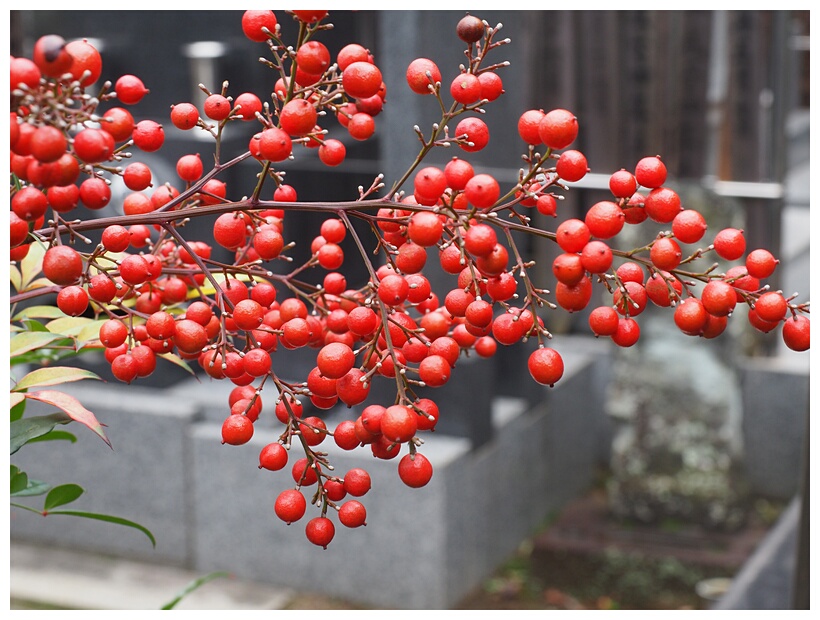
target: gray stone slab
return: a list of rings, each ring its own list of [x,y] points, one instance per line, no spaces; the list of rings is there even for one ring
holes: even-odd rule
[[[746,359],[741,364],[743,410],[743,435],[746,470],[752,489],[757,493],[785,500],[790,498],[797,492],[801,469],[805,456],[803,452],[803,438],[808,429],[807,418],[809,411],[809,374],[808,359],[796,356],[762,359]]]
[[[71,516],[53,515],[45,518],[13,507],[10,512],[10,531],[12,538],[35,541],[182,565],[188,561],[191,514],[189,500],[189,456],[187,429],[197,415],[197,409],[184,401],[170,401],[160,393],[131,386],[90,384],[66,386],[64,390],[72,394],[105,425],[112,449],[86,427],[73,423],[64,428],[77,436],[77,444],[60,441],[38,443],[25,446],[10,459],[12,463],[22,468],[30,477],[53,484],[77,483],[85,489],[85,494],[65,508],[115,515],[137,522],[152,531],[158,543],[155,550],[144,534],[132,528]],[[19,498],[20,503],[42,508],[43,497]],[[54,408],[31,406],[26,415],[50,413]]]
[[[794,579],[797,559],[797,533],[800,514],[800,500],[796,498],[792,501],[769,533],[733,580],[729,590],[713,608],[721,610],[784,610],[793,608]]]

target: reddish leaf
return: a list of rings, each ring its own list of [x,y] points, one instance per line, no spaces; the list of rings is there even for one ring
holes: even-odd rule
[[[42,390],[40,391],[26,394],[27,398],[36,400],[56,407],[62,410],[73,420],[85,425],[103,439],[110,447],[111,445],[102,427],[103,426],[96,418],[92,412],[84,408],[82,404],[75,398],[67,394],[58,391],[48,390]]]

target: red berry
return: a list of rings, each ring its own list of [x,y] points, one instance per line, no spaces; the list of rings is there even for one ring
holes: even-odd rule
[[[633,346],[638,341],[640,334],[640,328],[638,323],[633,319],[629,317],[624,317],[619,319],[618,327],[616,331],[611,337],[614,343],[625,348]]]
[[[52,282],[59,285],[68,285],[74,283],[82,274],[84,266],[82,258],[73,248],[62,245],[50,247],[45,253],[43,258],[42,269],[45,276]]]
[[[573,182],[581,180],[589,170],[587,160],[582,152],[575,150],[567,150],[560,155],[556,165],[556,170],[560,178],[569,182]]]
[[[542,110],[529,110],[523,113],[519,118],[517,127],[520,137],[528,144],[537,146],[542,143],[539,131],[539,125],[545,114]]]
[[[563,360],[559,353],[553,349],[549,348],[539,348],[532,352],[528,360],[528,368],[531,375],[535,381],[541,384],[552,386],[562,377],[564,370],[564,365]]]
[[[335,533],[335,527],[330,519],[323,517],[315,517],[308,522],[306,528],[306,536],[310,542],[325,549],[332,540]]]
[[[341,523],[347,527],[353,528],[365,525],[366,515],[365,507],[359,502],[355,500],[350,500],[339,506],[339,519]]]
[[[428,484],[433,474],[433,470],[432,465],[426,457],[417,451],[415,454],[406,454],[400,461],[398,467],[399,476],[403,483],[412,488],[419,488]]]
[[[602,201],[595,204],[588,210],[584,221],[591,235],[603,239],[608,239],[614,237],[622,230],[625,220],[625,216],[623,211],[616,203],[609,201]]]
[[[717,280],[712,280],[705,285],[701,294],[701,300],[705,309],[708,313],[719,317],[726,316],[732,312],[737,302],[737,298],[733,287],[725,282]]]
[[[617,331],[619,319],[618,314],[614,308],[607,306],[601,306],[592,310],[589,316],[588,322],[591,330],[597,336],[611,336]]]
[[[465,117],[457,125],[453,137],[467,140],[459,144],[462,149],[469,152],[475,152],[484,148],[489,143],[489,129],[484,121],[476,117]]]
[[[423,95],[431,94],[433,91],[431,86],[441,82],[441,74],[436,64],[431,60],[424,58],[417,58],[410,63],[406,72],[406,79],[408,84],[413,92]]]
[[[452,82],[450,86],[450,94],[456,102],[466,105],[473,103],[480,98],[481,90],[481,86],[477,77],[471,73],[460,73]]]
[[[574,141],[577,136],[578,130],[578,122],[574,115],[569,111],[562,109],[555,109],[545,114],[539,124],[539,134],[542,142],[548,147],[552,149],[563,149]]]
[[[718,232],[714,240],[714,247],[715,251],[721,258],[731,261],[739,259],[745,253],[746,243],[742,230],[731,228],[727,228]]]
[[[159,150],[162,146],[164,142],[164,132],[161,125],[152,120],[143,120],[136,124],[133,131],[132,136],[135,146],[146,152],[153,152]]]
[[[393,405],[387,408],[381,418],[380,427],[381,432],[385,437],[391,441],[401,443],[409,441],[416,434],[417,428],[417,414],[411,409],[403,405]]]
[[[94,83],[100,76],[102,69],[102,60],[98,51],[90,44],[84,40],[71,41],[66,45],[65,50],[72,56],[72,61],[69,70],[74,80],[79,80],[82,87],[86,87]]]
[[[67,315],[72,316],[78,316],[84,313],[88,306],[89,297],[86,291],[82,287],[75,285],[64,287],[57,295],[57,305],[60,310]]]
[[[488,174],[476,174],[467,181],[464,191],[468,201],[478,209],[486,209],[493,206],[499,198],[500,192],[500,187],[497,180],[492,176]]]
[[[589,228],[586,223],[574,218],[566,220],[559,225],[556,231],[556,240],[558,244],[564,252],[574,253],[582,251],[587,242],[590,240],[591,233]]]
[[[703,236],[707,229],[707,224],[704,217],[697,210],[688,209],[679,212],[672,221],[672,232],[676,239],[683,243],[697,243]]]
[[[760,318],[766,321],[776,322],[784,319],[788,310],[788,304],[783,295],[777,292],[766,292],[760,296],[754,304],[755,311]]]
[[[249,40],[256,42],[264,42],[268,39],[268,35],[261,28],[265,28],[272,33],[276,33],[277,19],[274,13],[269,10],[246,10],[243,14],[241,22],[242,31]]]
[[[379,69],[373,63],[362,61],[356,61],[347,66],[342,72],[342,85],[346,93],[351,97],[361,99],[370,97],[378,93],[382,83],[382,75]]]
[[[644,211],[649,218],[658,223],[671,223],[682,210],[680,198],[678,194],[669,188],[661,187],[652,190],[645,199],[644,204]]]
[[[222,428],[222,444],[227,443],[231,445],[241,445],[246,443],[251,439],[254,430],[253,423],[247,415],[229,415],[224,422]]]
[[[804,351],[810,349],[810,320],[802,315],[796,315],[785,320],[783,325],[782,336],[783,340],[787,347],[795,351]]]
[[[355,468],[348,471],[345,475],[343,481],[345,491],[352,496],[359,497],[364,495],[371,489],[371,478],[366,470],[359,468]]]
[[[634,175],[623,169],[612,174],[609,180],[609,187],[614,196],[618,198],[631,198],[637,190],[637,182]]]
[[[665,183],[668,171],[658,155],[641,159],[636,166],[635,176],[638,183],[642,186],[648,188],[659,188]]]
[[[149,91],[144,85],[141,79],[133,75],[127,74],[118,78],[115,84],[115,88],[116,94],[120,101],[128,105],[133,105],[139,103],[142,99]]]
[[[753,277],[762,279],[771,276],[779,262],[768,250],[762,249],[755,249],[746,258],[745,264],[749,275]]]
[[[282,492],[278,495],[274,505],[275,514],[282,520],[289,524],[302,518],[306,510],[306,500],[300,491],[293,489],[289,489]]]

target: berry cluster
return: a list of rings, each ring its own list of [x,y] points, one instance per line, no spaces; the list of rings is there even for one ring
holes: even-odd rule
[[[99,343],[115,377],[126,384],[155,371],[158,357],[197,364],[208,376],[234,383],[221,433],[223,444],[243,445],[252,439],[265,387],[277,394],[272,413],[283,426],[279,440],[262,448],[258,467],[276,472],[290,466],[295,486],[280,493],[273,509],[286,524],[302,519],[307,509],[306,488],[321,514],[307,522],[306,538],[324,548],[334,537],[333,511],[345,527],[364,526],[367,514],[360,499],[371,487],[369,473],[356,468],[339,477],[320,446],[329,437],[344,451],[368,446],[376,459],[398,459],[399,480],[413,488],[427,485],[434,470],[419,448],[440,417],[435,401],[417,396],[416,388],[444,386],[463,355],[493,356],[498,347],[535,339],[527,367],[536,382],[553,386],[565,372],[561,355],[550,346],[544,310],[580,311],[589,305],[596,283],[610,291],[611,303],[590,310],[589,329],[627,348],[640,338],[637,318],[649,303],[674,309],[674,323],[686,334],[711,338],[721,334],[737,304],[747,304],[750,324],[765,333],[781,325],[784,342],[795,351],[809,348],[808,307],[760,283],[776,269],[777,261],[765,248],[746,253],[743,231],[724,228],[707,247],[699,247],[708,227],[666,184],[666,167],[655,155],[610,176],[612,199],[590,206],[584,219],[566,218],[552,231],[533,226],[529,210],[557,218],[562,193],[589,171],[585,154],[570,148],[580,131],[576,115],[566,110],[528,110],[519,117],[518,132],[526,147],[518,181],[511,189],[469,164],[469,154],[487,147],[490,137],[483,108],[504,93],[500,71],[507,63],[488,63],[487,55],[509,42],[483,21],[468,14],[456,25],[468,61],[446,82],[434,60],[417,58],[403,76],[412,93],[437,98],[443,115],[427,135],[416,127],[421,152],[405,173],[381,198],[381,176],[354,201],[301,204],[278,163],[316,153],[327,167],[343,164],[346,146],[324,127],[330,117],[356,141],[372,137],[387,88],[370,52],[354,42],[333,54],[317,37],[328,27],[326,11],[289,11],[300,27],[295,45],[285,44],[273,11],[245,11],[241,26],[246,37],[265,46],[269,58],[261,59],[278,77],[264,99],[249,91],[230,97],[228,81],[207,96],[201,110],[187,101],[171,106],[170,121],[178,129],[205,131],[214,141],[214,167],[206,172],[199,152],[178,159],[177,180],[155,185],[152,171],[129,148],[151,153],[164,145],[163,125],[149,119],[136,122],[128,109],[149,92],[138,77],[128,74],[89,93],[102,71],[102,59],[90,44],[48,35],[37,41],[32,59],[11,59],[11,259],[20,262],[33,244],[44,245],[41,280],[12,297],[12,303],[57,292],[57,307],[68,316],[92,315],[99,320]],[[271,261],[291,262],[283,222],[286,213],[308,210],[326,214],[307,261],[282,274],[273,273]],[[522,232],[552,239],[563,251],[553,260],[554,292],[538,286],[513,234]],[[121,217],[67,220],[79,203],[94,211],[111,201],[110,177],[120,175],[128,190]],[[315,350],[315,367],[299,381],[286,381],[273,366],[278,356],[304,346]],[[625,226],[648,221],[670,226],[644,246],[627,252],[609,245]],[[258,182],[251,192],[229,187],[219,177],[225,170],[252,157],[259,162]],[[246,151],[226,161],[221,138],[236,122],[258,125]],[[370,278],[361,287],[349,284],[343,272],[345,238],[351,238]],[[340,404],[363,407],[359,416],[329,429],[320,413]],[[186,220],[211,218],[213,244],[185,239]],[[430,260],[453,279],[452,288],[440,299],[424,274]],[[366,404],[372,382],[394,381],[397,395],[391,404]],[[697,271],[693,263],[711,252],[730,262],[745,257],[745,263],[720,274],[715,266]],[[430,150],[452,145],[462,152],[441,167],[422,163]],[[101,230],[101,242],[86,253],[74,246],[90,230]],[[368,223],[375,241],[375,253],[351,224],[353,218]],[[306,283],[300,275],[316,267],[324,272],[321,286]],[[216,246],[229,250],[234,260],[222,263],[211,256]],[[290,459],[295,444],[305,456]]]

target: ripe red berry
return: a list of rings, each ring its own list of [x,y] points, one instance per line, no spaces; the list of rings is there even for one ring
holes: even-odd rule
[[[241,445],[247,443],[251,438],[254,431],[253,422],[245,415],[235,415],[233,414],[228,416],[224,422],[222,428],[222,444],[227,443],[231,445]]]
[[[246,10],[243,14],[241,24],[243,32],[248,39],[255,42],[264,42],[268,39],[268,35],[261,28],[265,28],[272,33],[276,32],[277,19],[274,13],[269,10]]]
[[[284,161],[290,156],[292,149],[292,142],[288,133],[281,129],[277,128],[270,128],[263,131],[259,136],[257,144],[259,156],[262,159],[274,162]]]
[[[50,247],[45,253],[43,258],[42,269],[45,276],[52,282],[59,285],[68,285],[74,283],[82,274],[84,265],[81,256],[73,248],[63,245]]]
[[[234,104],[234,112],[238,113],[239,117],[245,121],[250,121],[256,119],[256,114],[262,112],[262,104],[260,99],[254,93],[245,92],[236,97]]]
[[[382,75],[379,69],[373,63],[362,61],[356,61],[347,66],[342,72],[342,85],[345,91],[350,97],[357,98],[367,98],[375,95],[378,93],[382,83]]]
[[[700,335],[708,320],[709,315],[702,302],[694,296],[686,299],[676,307],[673,318],[676,325],[685,334],[695,336]]]
[[[353,528],[365,525],[366,515],[366,509],[361,503],[355,500],[350,500],[339,506],[339,519],[342,524],[349,528]]]
[[[670,271],[678,267],[682,259],[682,252],[679,245],[673,238],[667,237],[661,237],[653,242],[650,252],[650,258],[655,266],[660,270]]]
[[[432,463],[421,453],[417,452],[413,454],[407,454],[399,461],[398,470],[399,476],[403,483],[412,488],[419,488],[428,484],[433,474]]]
[[[161,125],[152,120],[143,120],[136,124],[133,131],[132,136],[135,146],[146,152],[153,152],[159,150],[162,146],[164,142],[164,132]]]
[[[574,218],[570,218],[561,223],[556,230],[556,240],[561,249],[566,252],[573,253],[580,252],[590,239],[591,234],[589,228],[586,223]]]
[[[435,245],[440,240],[443,230],[443,224],[438,215],[431,212],[417,212],[411,217],[407,227],[407,231],[409,239],[419,246],[428,247]]]
[[[212,94],[206,98],[203,106],[203,110],[206,116],[212,120],[221,121],[228,117],[232,110],[231,102],[225,97],[219,94]]]
[[[698,211],[691,209],[679,211],[672,221],[672,232],[676,239],[683,243],[697,243],[703,236],[707,229],[707,224],[704,217]]]
[[[551,149],[563,149],[574,141],[577,136],[578,130],[578,123],[576,117],[569,111],[562,109],[555,109],[545,114],[539,124],[539,134],[542,142]]]
[[[763,249],[754,249],[746,258],[745,264],[749,275],[761,279],[768,277],[774,272],[779,261],[767,250]]]
[[[638,323],[633,319],[629,317],[624,317],[619,319],[618,327],[616,331],[611,337],[614,343],[619,346],[625,348],[633,346],[638,340],[640,336],[640,328]]]
[[[393,405],[387,408],[381,418],[380,425],[381,434],[391,441],[401,443],[406,442],[413,438],[417,430],[417,414],[411,409],[403,405]]]
[[[575,150],[567,150],[560,155],[556,165],[556,170],[560,178],[569,182],[573,182],[581,180],[589,170],[587,160],[582,152]]]
[[[788,310],[788,304],[783,295],[777,292],[766,292],[760,296],[754,304],[755,311],[762,320],[775,322],[784,319]]]
[[[406,79],[408,84],[413,92],[423,95],[431,94],[433,92],[431,86],[441,82],[441,74],[436,64],[431,60],[424,58],[417,58],[411,62],[406,71]]]
[[[650,192],[646,197],[644,203],[644,210],[647,216],[654,221],[660,223],[671,223],[682,210],[680,198],[678,194],[669,188],[663,187],[658,187]]]
[[[359,468],[353,468],[346,473],[343,480],[344,488],[347,493],[356,497],[360,497],[366,494],[371,489],[371,478],[366,470]]]
[[[49,163],[57,161],[65,153],[68,143],[62,131],[50,125],[44,125],[36,129],[32,134],[29,145],[30,153],[39,161],[43,163]]]
[[[785,320],[783,326],[782,335],[783,340],[787,347],[795,351],[804,351],[810,349],[810,320],[806,317],[802,315],[796,315]]]
[[[649,156],[641,159],[636,166],[635,176],[638,183],[642,186],[648,188],[659,188],[665,183],[667,175],[667,170],[659,156]]]
[[[549,348],[539,348],[532,352],[528,360],[528,368],[531,375],[535,381],[541,384],[552,386],[562,377],[564,370],[564,365],[563,360],[559,353],[553,349]]]
[[[453,136],[455,138],[462,138],[466,141],[459,144],[462,149],[469,152],[475,152],[484,148],[489,143],[489,130],[485,122],[479,118],[475,117],[465,117],[456,126]]]
[[[117,96],[121,102],[127,105],[133,105],[139,103],[145,95],[149,93],[142,80],[137,76],[126,74],[117,79],[114,88]]]
[[[37,220],[43,216],[48,207],[48,201],[46,195],[40,190],[31,186],[27,186],[22,188],[13,195],[11,201],[11,209],[20,219],[28,222]]]
[[[588,210],[584,221],[591,235],[603,239],[608,239],[617,235],[623,228],[625,221],[625,216],[623,211],[616,203],[609,201],[602,201],[595,204]]]
[[[70,41],[66,46],[65,49],[73,59],[68,71],[72,74],[73,79],[79,80],[82,87],[87,87],[94,83],[100,76],[102,69],[102,60],[100,54],[91,44],[84,40]]]
[[[701,300],[705,309],[708,313],[719,317],[729,315],[735,307],[737,302],[737,298],[733,287],[725,282],[718,280],[712,280],[705,285],[701,294]]]
[[[341,141],[334,139],[328,139],[319,147],[318,154],[319,158],[325,165],[333,167],[339,165],[344,161],[346,154],[346,147]]]
[[[86,291],[82,287],[75,285],[64,287],[57,295],[57,307],[64,313],[69,316],[78,316],[84,313],[88,306],[89,297]]]
[[[332,540],[335,533],[335,527],[330,519],[323,517],[315,517],[308,522],[306,526],[306,536],[310,542],[325,549]]]
[[[588,321],[591,330],[597,336],[612,336],[617,331],[619,319],[618,313],[614,308],[607,306],[601,306],[592,310],[589,316]]]
[[[302,518],[306,510],[306,501],[301,492],[295,489],[289,489],[282,492],[278,495],[274,505],[274,510],[276,515],[287,524],[297,521]]]
[[[466,105],[473,103],[479,99],[481,92],[481,86],[479,80],[473,73],[461,73],[451,82],[450,89],[450,94],[456,102]]]
[[[528,144],[537,146],[542,143],[539,130],[539,125],[545,114],[542,109],[536,110],[532,109],[524,112],[519,118],[517,127],[520,137]]]
[[[727,228],[718,232],[714,240],[714,247],[715,251],[721,258],[731,261],[739,259],[745,253],[746,243],[743,231],[733,228]]]
[[[176,167],[177,173],[181,179],[187,182],[192,183],[199,179],[202,175],[203,171],[203,164],[200,158],[199,154],[188,154],[180,157],[177,162]]]
[[[637,182],[634,176],[628,171],[623,169],[612,174],[609,180],[609,187],[614,196],[618,198],[629,198],[633,196],[637,190]]]
[[[470,178],[465,187],[465,194],[469,202],[478,209],[486,209],[493,206],[500,196],[500,187],[497,180],[492,176],[488,174],[477,174]]]

